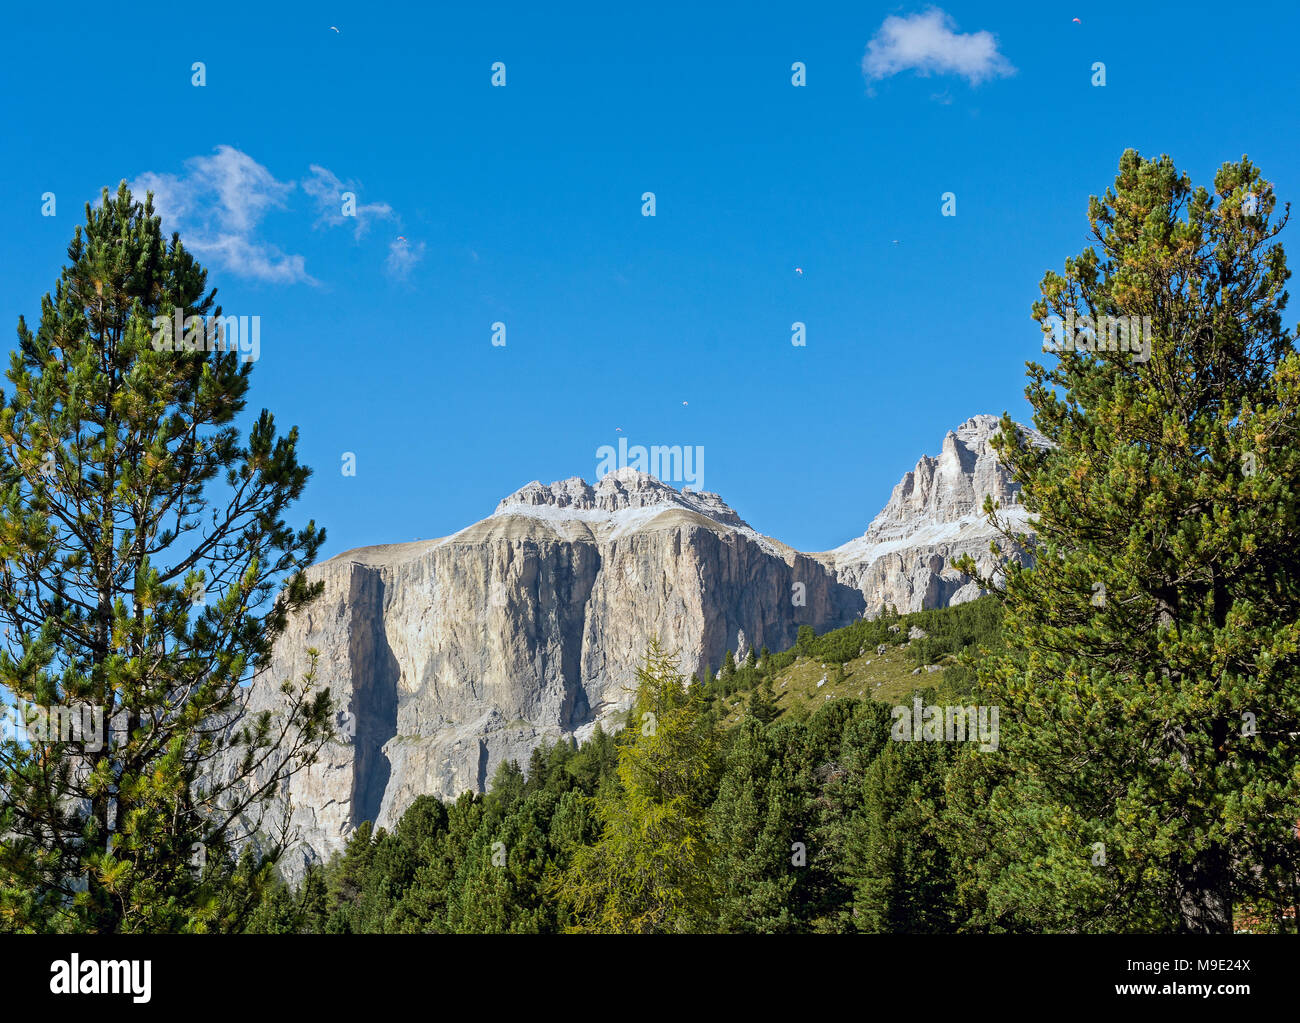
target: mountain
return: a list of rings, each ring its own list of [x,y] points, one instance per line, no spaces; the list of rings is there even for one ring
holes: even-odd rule
[[[837,579],[862,593],[870,614],[889,604],[902,613],[955,604],[974,599],[982,593],[977,584],[949,567],[952,559],[970,553],[983,573],[993,573],[999,567],[988,548],[998,534],[982,512],[986,494],[1001,505],[1000,518],[1014,529],[1029,531],[1029,514],[1018,502],[1019,488],[999,461],[990,441],[1000,430],[998,416],[976,415],[945,436],[939,457],[924,456],[898,483],[884,509],[873,519],[864,535],[818,557],[831,566]],[[1039,432],[1016,424],[1029,443],[1045,447],[1049,442]]]
[[[289,782],[293,823],[302,839],[284,870],[295,876],[306,862],[341,849],[350,831],[364,819],[389,829],[418,794],[454,797],[467,790],[482,792],[501,761],[524,762],[543,740],[584,737],[628,706],[643,653],[652,637],[679,654],[686,674],[718,669],[728,648],[741,660],[748,650],[791,648],[802,624],[822,632],[877,613],[887,601],[902,610],[939,606],[978,594],[946,567],[947,558],[968,549],[987,562],[990,531],[977,512],[986,492],[1010,502],[1015,490],[987,443],[998,420],[979,415],[948,435],[939,458],[921,458],[862,537],[830,552],[805,555],[752,529],[718,494],[677,490],[633,468],[611,471],[593,486],[576,477],[547,485],[533,481],[502,500],[492,515],[446,538],[350,550],[308,570],[325,588],[321,596],[291,622],[247,696],[252,710],[277,708],[280,682],[306,673],[311,649],[319,650],[318,677],[347,711],[338,724],[352,739],[326,746],[318,763]]]
[[[847,624],[863,613],[864,599],[819,561],[755,532],[717,494],[680,492],[647,475],[626,468],[608,474],[594,487],[577,478],[551,484],[531,483],[502,500],[493,515],[444,539],[355,549],[312,568],[309,575],[324,582],[324,592],[278,640],[269,669],[252,684],[251,709],[275,709],[280,681],[305,674],[311,647],[319,650],[318,676],[352,715],[353,742],[327,745],[320,762],[290,782],[295,824],[309,849],[327,857],[362,819],[390,828],[413,799],[424,792],[453,797],[466,790],[482,791],[502,760],[525,762],[537,743],[571,736],[581,739],[629,703],[637,667],[651,638],[680,653],[686,673],[719,667],[726,651],[791,647],[802,623],[825,629]]]

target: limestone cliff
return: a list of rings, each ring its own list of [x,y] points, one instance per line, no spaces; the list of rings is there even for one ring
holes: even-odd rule
[[[758,534],[715,494],[681,492],[634,470],[619,470],[592,486],[579,479],[526,486],[501,502],[493,516],[442,540],[355,549],[311,569],[325,591],[277,642],[270,668],[254,683],[253,707],[273,707],[279,681],[305,673],[311,647],[320,650],[319,679],[347,709],[353,742],[328,745],[321,760],[289,785],[295,821],[303,843],[288,866],[291,875],[308,859],[340,849],[351,829],[365,819],[390,828],[415,797],[426,792],[452,798],[467,790],[482,792],[502,760],[525,761],[541,740],[584,736],[629,704],[636,666],[652,636],[679,655],[685,673],[719,667],[725,652],[792,646],[801,623],[825,629],[847,624],[864,611],[863,597],[816,560]]]

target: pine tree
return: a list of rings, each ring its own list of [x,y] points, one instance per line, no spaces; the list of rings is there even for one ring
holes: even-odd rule
[[[526,786],[525,777],[517,762],[510,760],[503,760],[498,765],[489,786],[489,799],[493,804],[501,807],[503,811],[508,812],[514,804],[524,797]]]
[[[765,677],[759,685],[755,686],[751,692],[748,709],[748,715],[761,725],[769,724],[777,715],[777,711],[771,679]]]
[[[709,812],[709,841],[715,853],[711,861],[717,905],[717,929],[723,933],[781,933],[801,930],[801,890],[809,882],[808,851],[810,815],[805,792],[799,778],[804,761],[799,729],[768,729],[754,722],[742,724],[729,748],[718,795]]]
[[[1089,217],[1096,244],[1044,278],[1033,316],[1058,331],[1074,317],[1078,333],[1051,369],[1030,363],[1027,396],[1051,448],[1034,447],[1005,417],[997,449],[1023,490],[1022,504],[1037,517],[1036,567],[1009,569],[1005,583],[1007,655],[987,663],[980,674],[985,701],[1003,708],[1001,753],[1017,764],[994,799],[1010,865],[998,884],[1041,891],[1078,890],[1080,864],[1105,882],[1097,904],[1115,927],[1203,932],[1230,931],[1234,904],[1246,899],[1294,905],[1300,873],[1300,775],[1294,769],[1294,739],[1300,726],[1300,364],[1282,320],[1289,272],[1277,236],[1289,214],[1277,212],[1273,189],[1246,157],[1217,171],[1213,189],[1194,188],[1167,157],[1149,161],[1127,151],[1112,190],[1090,202]],[[1102,350],[1080,319],[1084,317],[1149,317],[1148,351]],[[1091,922],[1066,906],[1042,904],[1040,926],[1087,928]]]
[[[854,816],[847,845],[847,878],[854,886],[854,924],[858,930],[875,933],[943,933],[955,930],[958,905],[947,851],[941,839],[944,793],[944,769],[948,752],[943,744],[890,742],[866,771],[862,804]]]
[[[288,615],[318,592],[301,575],[325,537],[312,523],[295,533],[281,517],[302,492],[310,471],[296,461],[296,429],[277,437],[272,416],[264,410],[243,438],[236,418],[244,411],[252,366],[238,351],[208,350],[204,327],[186,330],[167,351],[161,323],[221,315],[203,271],[175,236],[166,244],[151,202],[136,203],[124,184],[77,228],[53,296],[45,295],[35,332],[20,318],[0,425],[0,612],[5,628],[0,684],[14,700],[14,733],[0,743],[0,836],[0,917],[10,929],[116,931],[206,929],[217,925],[232,842],[256,822],[262,799],[314,756],[329,728],[330,702],[308,676],[300,688],[286,679],[287,712],[239,720],[244,682],[263,664]],[[53,734],[42,727],[48,708],[79,716],[90,728]],[[221,775],[210,770],[218,755],[231,757]]]

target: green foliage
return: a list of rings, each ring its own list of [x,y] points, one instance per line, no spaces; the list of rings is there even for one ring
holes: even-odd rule
[[[749,717],[761,725],[767,725],[776,717],[777,713],[771,679],[767,676],[760,684],[752,690],[748,708]]]
[[[653,642],[639,671],[633,719],[641,725],[619,752],[618,789],[603,791],[595,806],[602,832],[595,844],[578,849],[559,894],[576,921],[575,929],[620,933],[699,930],[708,925],[710,905],[706,814],[718,771],[719,747],[717,733],[705,724],[703,702],[691,694],[674,661]]]
[[[715,852],[711,861],[713,904],[709,917],[720,932],[777,933],[802,930],[801,908],[811,872],[806,865],[806,852],[812,815],[806,792],[808,778],[797,729],[768,729],[752,716],[732,738],[718,794],[710,809],[708,845]]]
[[[1294,904],[1300,867],[1300,785],[1291,737],[1300,730],[1300,567],[1295,540],[1300,524],[1300,360],[1282,323],[1287,271],[1272,187],[1246,158],[1219,169],[1212,190],[1194,188],[1167,157],[1149,161],[1126,151],[1113,188],[1090,202],[1089,219],[1096,244],[1043,279],[1035,318],[1081,314],[1150,317],[1149,360],[1111,351],[1062,351],[1054,368],[1030,364],[1027,394],[1051,449],[1033,447],[1005,420],[998,451],[1023,489],[1023,504],[1038,517],[1036,567],[1010,570],[1005,585],[1007,653],[980,667],[981,701],[1003,707],[1003,754],[1022,769],[994,776],[985,824],[1006,850],[984,855],[990,907],[1019,905],[1022,924],[1040,928],[1230,931],[1237,903]]]
[[[908,627],[918,627],[928,633],[925,637],[912,640],[907,647],[907,656],[917,665],[934,664],[949,655],[958,655],[973,648],[995,648],[1001,645],[1002,607],[996,598],[985,597],[952,608],[924,611],[908,616]]]
[[[132,932],[228,929],[265,882],[267,864],[235,860],[232,849],[260,823],[268,860],[281,853],[284,834],[260,819],[265,798],[310,761],[330,733],[331,701],[316,685],[314,662],[303,680],[285,680],[286,712],[242,717],[242,685],[264,663],[285,619],[320,591],[302,575],[325,537],[312,523],[296,532],[282,518],[311,475],[296,459],[297,430],[281,436],[265,410],[242,430],[252,367],[237,351],[206,350],[203,344],[158,350],[153,320],[221,315],[205,273],[176,236],[165,241],[150,198],[137,203],[124,184],[77,228],[53,296],[45,295],[36,331],[20,318],[0,414],[0,616],[6,639],[0,654],[0,688],[28,721],[28,707],[99,710],[93,737],[0,739],[0,928],[24,931]],[[232,769],[211,771],[219,755]]]
[[[950,859],[944,844],[945,770],[951,747],[944,744],[890,742],[866,770],[863,779],[861,808],[853,815],[847,843],[848,877],[855,888],[854,924],[859,929],[871,932],[906,933],[950,932],[956,929],[959,909]]]

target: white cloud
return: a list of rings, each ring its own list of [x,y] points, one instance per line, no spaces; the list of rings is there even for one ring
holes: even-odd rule
[[[181,231],[186,247],[200,258],[244,276],[277,283],[314,282],[305,269],[304,256],[285,254],[280,248],[257,237],[258,228],[265,214],[272,208],[283,208],[295,183],[278,181],[269,171],[246,154],[227,145],[218,146],[213,155],[193,157],[185,162],[185,171],[180,175],[146,172],[129,184],[133,193],[155,192],[155,206],[169,229]]]
[[[942,9],[932,8],[925,12],[906,17],[888,16],[868,44],[862,66],[867,79],[879,80],[911,69],[924,77],[933,74],[953,74],[966,78],[972,85],[993,77],[1005,77],[1015,73],[1015,69],[999,51],[996,37],[986,30],[963,34],[956,32],[954,20]]]
[[[287,253],[261,236],[260,227],[268,210],[284,207],[300,185],[292,181],[278,181],[267,168],[236,148],[222,144],[211,155],[186,159],[182,174],[143,173],[129,184],[132,192],[141,197],[145,191],[153,191],[156,210],[162,215],[166,229],[180,231],[186,247],[203,261],[247,277],[275,283],[317,283],[306,270],[304,256]],[[342,214],[342,192],[357,192],[357,185],[314,163],[300,187],[316,206],[316,226],[339,226],[355,218],[355,238],[359,239],[377,220],[401,221],[389,203],[377,202],[355,205],[356,218]],[[385,266],[389,274],[402,280],[424,256],[425,244],[413,245],[401,237],[390,244]]]
[[[425,243],[421,242],[414,247],[404,238],[398,238],[391,242],[389,248],[389,254],[386,261],[386,268],[390,275],[399,280],[404,280],[417,263],[423,258],[425,250]]]
[[[303,190],[315,200],[318,212],[317,225],[339,226],[350,220],[355,220],[355,238],[360,239],[369,227],[372,220],[396,219],[393,209],[388,203],[355,204],[355,216],[346,216],[342,213],[344,192],[358,193],[358,186],[352,182],[345,182],[324,167],[314,164],[310,166],[311,176],[302,183]]]

